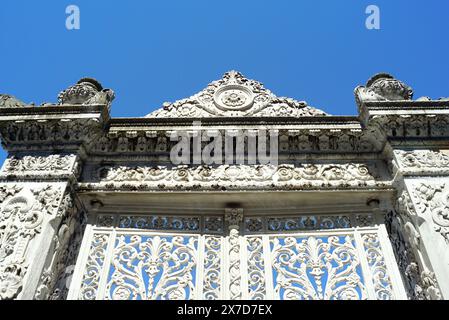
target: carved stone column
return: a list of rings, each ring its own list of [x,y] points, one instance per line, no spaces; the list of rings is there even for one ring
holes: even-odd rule
[[[379,132],[378,140],[383,146],[385,160],[390,166],[393,184],[396,190],[394,201],[396,208],[391,211],[387,220],[393,245],[396,247],[396,254],[411,297],[417,299],[449,299],[449,156],[441,149],[447,147],[449,140],[449,99],[432,100],[426,97],[413,101],[413,88],[387,74],[378,74],[371,78],[366,85],[357,87],[355,93],[361,121],[366,130]]]
[[[19,297],[26,299],[33,299],[40,277],[41,272],[45,264],[46,257],[49,252],[48,248],[51,244],[54,232],[53,225],[57,225],[64,212],[61,205],[67,185],[60,183],[50,183],[46,184],[36,183],[9,183],[1,185],[3,202],[1,207],[0,228],[0,299],[13,299]],[[34,272],[26,272],[30,269]]]
[[[102,135],[105,123],[109,118],[109,105],[113,97],[113,91],[102,88],[98,82],[92,79],[82,79],[75,85],[60,93],[57,104],[44,104],[39,107],[25,104],[12,97],[0,95],[0,134],[3,146],[8,152],[8,157],[0,172],[0,299],[46,299],[63,297],[66,289],[66,281],[70,273],[69,266],[74,263],[77,252],[76,246],[83,231],[84,218],[82,206],[77,199],[75,189],[83,163],[87,153],[86,146],[93,140]]]
[[[34,156],[10,156],[6,161],[0,175],[0,299],[48,299],[59,275],[64,254],[68,253],[68,241],[79,223],[80,206],[76,201],[72,185],[78,170],[78,159],[76,155],[58,155],[54,154],[46,155],[41,154]]]
[[[393,149],[395,182],[399,193],[397,203],[397,210],[401,215],[404,222],[404,231],[405,237],[413,251],[416,261],[415,272],[419,272],[418,290],[421,298],[432,299],[449,299],[449,156],[440,151],[425,150],[409,150]]]
[[[225,210],[225,220],[228,225],[229,235],[228,239],[229,249],[229,254],[228,258],[229,264],[229,291],[230,295],[229,298],[232,300],[240,300],[242,297],[242,281],[241,274],[242,270],[241,265],[241,255],[240,232],[240,226],[243,220],[243,209],[231,208]]]

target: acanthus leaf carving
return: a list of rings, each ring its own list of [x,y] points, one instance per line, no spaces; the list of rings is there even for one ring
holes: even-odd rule
[[[409,299],[418,300],[441,300],[442,297],[434,272],[430,271],[426,260],[423,255],[421,247],[421,237],[418,231],[410,220],[410,216],[398,215],[395,211],[390,211],[387,216],[386,223],[393,248],[395,254],[398,262],[398,266],[404,278],[404,283],[408,292]]]
[[[307,187],[311,188],[340,187],[344,188],[357,187],[367,187],[385,184],[382,178],[378,176],[377,171],[374,167],[360,163],[352,163],[348,164],[308,164],[275,166],[271,165],[231,165],[207,166],[179,166],[175,167],[163,166],[137,166],[133,167],[123,166],[104,166],[93,169],[85,181],[92,186],[121,188],[130,186],[148,188],[158,188],[163,184],[166,189],[170,188],[183,189],[202,187],[207,189],[222,188],[251,188],[267,186],[283,188]]]
[[[5,193],[9,193],[8,199],[3,205],[1,209],[0,224],[0,268],[3,272],[0,278],[0,290],[6,299],[15,299],[22,289],[22,282],[28,268],[30,261],[27,261],[27,255],[30,243],[41,232],[43,220],[47,214],[52,215],[59,204],[60,191],[58,187],[49,185],[45,187],[36,188],[33,190],[24,189],[15,195],[17,188],[12,187]]]
[[[395,150],[394,153],[396,155],[399,166],[402,167],[405,172],[411,171],[415,174],[425,174],[430,172],[440,174],[449,173],[449,156],[443,153],[430,150],[417,150],[411,151]]]
[[[110,89],[103,89],[102,85],[96,80],[91,78],[83,78],[74,85],[63,91],[58,95],[58,100],[60,105],[89,105],[102,104],[107,105],[111,104],[115,97],[114,92]]]
[[[449,242],[449,190],[447,190],[445,183],[435,184],[419,183],[415,188],[413,193],[416,200],[416,207],[419,213],[423,215],[429,214],[433,222],[435,231],[441,234],[448,244]]]
[[[3,169],[3,173],[8,174],[15,174],[34,173],[32,172],[41,173],[47,171],[52,173],[65,172],[70,170],[74,164],[75,156],[71,155],[67,155],[53,154],[55,155],[39,156],[22,156],[24,157],[13,156],[7,159]]]

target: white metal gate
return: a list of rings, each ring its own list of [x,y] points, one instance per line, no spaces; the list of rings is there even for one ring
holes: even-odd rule
[[[407,299],[384,225],[371,214],[266,217],[245,217],[237,234],[227,234],[223,216],[158,216],[100,215],[95,217],[86,231],[69,294],[69,299],[145,300],[150,299],[316,299],[320,300],[355,299]]]

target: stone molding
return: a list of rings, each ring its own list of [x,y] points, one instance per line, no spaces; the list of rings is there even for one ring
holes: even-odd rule
[[[80,164],[78,161],[78,156],[73,154],[53,154],[49,155],[28,155],[24,156],[14,155],[6,159],[2,169],[0,172],[0,179],[5,180],[11,179],[28,180],[53,180],[76,179],[80,171]]]
[[[381,176],[375,165],[362,163],[336,164],[312,164],[286,165],[237,165],[197,166],[193,167],[185,166],[170,167],[166,166],[94,166],[86,171],[78,188],[92,190],[170,190],[255,190],[259,189],[294,190],[319,189],[376,189],[391,188],[390,181],[385,177]]]
[[[403,175],[422,176],[438,176],[449,175],[449,156],[439,151],[427,150],[414,150],[410,151],[402,150],[393,150],[398,169]]]

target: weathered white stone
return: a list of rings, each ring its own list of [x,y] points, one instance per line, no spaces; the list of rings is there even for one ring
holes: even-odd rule
[[[449,100],[413,99],[413,89],[387,74],[377,75],[355,90],[360,116],[332,116],[294,99],[277,97],[260,83],[232,70],[193,97],[165,105],[142,119],[110,119],[109,111],[115,94],[93,79],[86,78],[58,94],[58,104],[46,103],[39,107],[24,103],[9,95],[0,95],[0,130],[2,142],[9,154],[0,172],[0,299],[126,299],[138,296],[143,299],[407,299],[449,299],[449,157],[446,149],[449,141]],[[252,137],[261,130],[275,132],[279,148],[278,165],[257,163],[235,163],[175,165],[170,160],[170,152],[176,143],[169,138],[176,132],[193,139],[199,136],[198,129],[221,138],[244,131]],[[246,151],[256,144],[250,139],[240,139],[236,150]],[[142,281],[133,266],[138,265],[147,273],[147,278],[159,281]],[[121,268],[128,255],[117,254],[126,251],[133,262],[125,274]],[[307,272],[286,261],[287,256],[305,265]],[[124,281],[135,281],[133,289],[120,285]],[[323,274],[329,275],[329,285],[322,284]],[[347,273],[331,267],[343,264]],[[154,276],[161,270],[165,272],[163,277]]]

